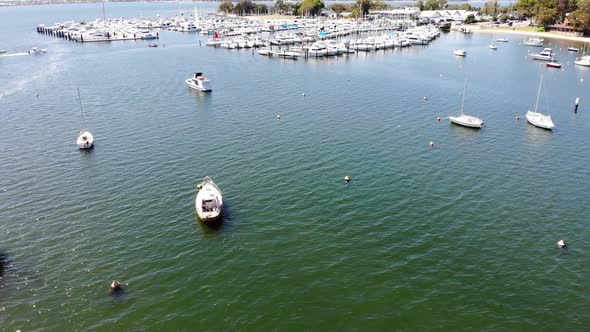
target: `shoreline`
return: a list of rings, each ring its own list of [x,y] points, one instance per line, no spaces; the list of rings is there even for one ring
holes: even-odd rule
[[[531,36],[545,38],[552,38],[556,39],[573,41],[586,43],[590,43],[590,37],[582,37],[569,35],[565,35],[557,32],[537,32],[529,31],[515,30],[508,28],[495,28],[483,27],[479,27],[472,30],[473,32],[484,33],[505,33],[518,35]]]

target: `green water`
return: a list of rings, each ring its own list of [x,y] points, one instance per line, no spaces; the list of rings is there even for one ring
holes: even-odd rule
[[[197,36],[163,31],[160,49],[149,49],[145,43],[75,44],[35,34],[33,27],[39,23],[96,16],[96,5],[1,8],[4,49],[38,46],[49,49],[46,57],[0,57],[0,256],[6,259],[0,286],[0,330],[372,330],[583,331],[590,325],[588,190],[590,70],[573,65],[573,56],[564,49],[570,44],[550,40],[565,70],[548,69],[527,59],[522,37],[513,36],[495,52],[487,49],[491,36],[448,34],[426,47],[332,59],[293,62],[261,57],[255,54],[196,46]],[[198,223],[194,211],[195,185],[209,175],[222,189],[226,205],[223,226],[214,229]],[[557,128],[549,133],[514,119],[534,106],[540,72],[545,78],[539,110],[550,113]],[[465,99],[465,113],[482,117],[488,126],[478,132],[435,120],[458,112],[465,76],[468,80]],[[96,147],[88,153],[78,151],[74,141],[81,124],[76,90],[79,86],[87,115],[86,124],[95,134]],[[108,4],[125,16],[168,8],[173,13],[176,4]],[[212,94],[192,92],[182,82],[198,69],[213,80]],[[127,284],[123,296],[111,297],[107,287],[114,278]],[[571,244],[568,251],[559,251],[554,243],[561,238]],[[469,50],[465,60],[451,55],[455,47]],[[573,115],[574,97],[581,97],[581,109]],[[353,178],[348,185],[341,179],[347,174]]]

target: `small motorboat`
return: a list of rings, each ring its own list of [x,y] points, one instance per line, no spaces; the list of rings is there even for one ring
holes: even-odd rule
[[[272,51],[268,49],[261,49],[256,52],[260,55],[271,57],[274,54],[273,51]]]
[[[493,45],[489,45],[489,49],[493,50],[497,50],[497,46],[496,46],[492,44]]]
[[[0,50],[0,54],[6,53],[6,50]]]
[[[453,54],[457,56],[466,56],[467,54],[468,53],[464,50],[454,50]]]
[[[154,43],[153,44],[149,44],[148,47],[154,48],[158,47],[158,44]]]
[[[42,49],[35,47],[34,47],[29,51],[27,52],[31,55],[34,55],[43,54],[47,52],[46,49]]]
[[[568,47],[568,51],[574,52],[578,52],[579,50],[578,48],[572,47]]]
[[[299,53],[290,51],[281,51],[276,54],[279,58],[280,57],[287,59],[292,59],[296,60],[299,56]]]
[[[84,129],[79,132],[79,135],[77,139],[77,144],[80,149],[89,149],[93,147],[93,136],[91,132],[88,130]]]
[[[542,52],[538,53],[531,53],[530,55],[534,60],[549,61],[553,62],[557,60],[555,59],[557,58],[553,57],[552,49],[550,48],[544,48],[544,50]]]
[[[203,76],[201,72],[197,72],[192,78],[186,80],[187,85],[193,89],[205,92],[211,91],[211,85],[210,80]]]
[[[549,62],[545,65],[548,67],[555,68],[561,68],[562,66],[562,64],[561,63],[553,62]]]
[[[523,42],[523,45],[527,46],[538,47],[543,47],[544,45],[544,39],[540,38],[531,38]]]
[[[223,213],[223,200],[221,192],[217,185],[208,177],[204,177],[203,182],[198,187],[199,190],[196,196],[195,202],[196,212],[199,218],[204,222],[213,222],[219,220]]]
[[[499,38],[495,40],[497,41],[495,42],[507,42],[510,40],[503,38]]]

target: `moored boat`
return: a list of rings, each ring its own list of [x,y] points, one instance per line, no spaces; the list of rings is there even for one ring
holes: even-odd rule
[[[93,147],[93,137],[92,133],[88,130],[84,129],[80,131],[76,142],[80,150],[81,149],[89,149]]]
[[[531,38],[523,42],[523,45],[528,46],[536,47],[540,47],[544,46],[544,39],[538,38]]]
[[[538,53],[531,53],[530,55],[534,60],[549,61],[553,62],[557,60],[555,59],[557,58],[553,57],[552,49],[550,48],[544,48],[544,50],[542,52]]]
[[[579,50],[578,48],[572,47],[568,47],[568,51],[574,52],[578,52]]]
[[[495,40],[498,42],[508,42],[509,40],[505,38],[499,38]]]
[[[458,116],[450,116],[448,117],[451,122],[458,125],[466,127],[479,129],[484,125],[482,120],[476,117],[463,114],[464,107],[464,103],[466,84],[466,80],[465,80],[460,115]]]
[[[223,200],[221,192],[217,185],[208,176],[204,178],[202,183],[198,186],[199,190],[196,196],[195,203],[196,212],[199,218],[204,222],[212,222],[220,219],[223,213]]]
[[[454,50],[453,54],[457,56],[466,56],[467,54],[468,53],[464,50]]]
[[[203,76],[201,72],[197,72],[192,78],[186,80],[187,85],[193,89],[205,92],[211,91],[212,90],[210,80]]]
[[[583,66],[590,67],[590,55],[587,55],[580,57],[576,59],[575,64],[578,65]]]
[[[497,50],[497,46],[496,46],[492,44],[493,45],[489,45],[489,48],[493,50]]]
[[[555,126],[552,120],[550,115],[545,115],[537,112],[542,83],[543,77],[541,74],[541,76],[536,103],[534,111],[528,110],[526,114],[526,118],[529,123],[535,126],[543,129],[552,130]]]
[[[548,67],[555,68],[561,68],[562,66],[562,64],[561,63],[553,62],[549,62],[545,65]]]

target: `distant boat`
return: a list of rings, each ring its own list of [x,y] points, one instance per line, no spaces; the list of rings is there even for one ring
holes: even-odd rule
[[[149,44],[148,47],[150,47],[154,48],[158,47],[158,44],[154,43],[153,44]]]
[[[91,132],[87,129],[82,129],[80,131],[76,142],[80,150],[81,149],[89,149],[93,147],[93,136]],[[83,120],[84,125],[85,123],[85,118],[81,99],[79,87],[78,90],[78,94],[80,106],[80,110]]]
[[[552,49],[550,48],[544,48],[544,50],[542,52],[538,53],[531,53],[530,55],[533,59],[537,60],[548,61],[556,61],[556,59],[557,58],[553,57]]]
[[[466,127],[480,129],[483,125],[483,121],[476,117],[463,114],[466,83],[467,80],[465,80],[462,100],[461,111],[459,116],[449,116],[449,119],[452,123]]]
[[[503,38],[499,38],[495,40],[497,41],[495,42],[507,42],[510,40]]]
[[[527,111],[526,116],[527,121],[531,124],[537,127],[549,130],[552,130],[555,126],[551,119],[550,115],[544,115],[537,112],[538,108],[538,105],[541,89],[543,78],[542,74],[541,76],[535,108],[535,111]]]
[[[299,53],[290,51],[281,51],[275,54],[279,57],[281,57],[287,59],[293,59],[295,60],[299,57]]]
[[[590,67],[590,55],[587,55],[580,57],[576,59],[575,64],[578,65],[583,66]]]
[[[6,53],[6,50],[0,50],[0,54]]]
[[[31,55],[36,55],[43,54],[47,52],[46,49],[42,49],[35,47],[33,47],[28,53]]]
[[[489,45],[489,48],[493,50],[497,50],[497,46],[496,46],[492,44],[493,45]]]
[[[562,66],[562,64],[561,63],[553,62],[549,62],[545,65],[548,67],[555,68],[561,68]]]
[[[199,190],[196,196],[195,203],[196,211],[199,218],[204,222],[212,222],[220,219],[223,212],[223,200],[221,192],[217,185],[208,177],[205,177],[199,186]]]
[[[568,47],[568,51],[574,52],[578,52],[579,50],[578,48],[572,47]]]
[[[210,82],[206,77],[202,76],[202,72],[198,72],[196,73],[195,73],[194,77],[186,80],[187,85],[193,89],[205,92],[212,91]]]
[[[468,53],[464,50],[454,50],[453,54],[457,56],[466,56],[467,54]]]
[[[536,38],[531,38],[522,43],[526,46],[539,47],[543,47],[544,45],[544,39]]]
[[[256,52],[259,54],[265,56],[271,57],[273,55],[273,51],[272,51],[268,49],[261,49]]]

